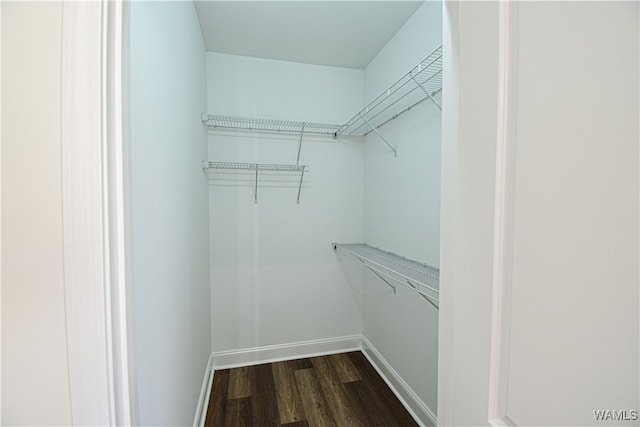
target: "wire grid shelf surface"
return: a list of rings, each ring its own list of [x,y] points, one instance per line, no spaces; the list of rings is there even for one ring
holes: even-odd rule
[[[246,170],[249,170],[285,172],[309,172],[309,165],[280,164],[252,163],[228,162],[211,162],[203,161],[203,168],[208,169]]]
[[[342,251],[357,258],[369,268],[383,275],[383,277],[392,279],[405,285],[408,285],[423,295],[437,301],[439,300],[439,270],[434,267],[401,257],[401,256],[372,247],[366,244],[355,243],[347,244],[341,244],[333,243],[334,249]]]
[[[206,122],[209,127],[216,128],[223,128],[264,131],[294,133],[301,133],[322,134],[334,136],[341,125],[332,124],[282,120],[240,117],[216,115],[207,115]]]
[[[442,90],[442,44],[416,66],[354,116],[338,130],[336,134],[361,135],[367,135],[374,128],[378,128],[430,97],[432,97]]]

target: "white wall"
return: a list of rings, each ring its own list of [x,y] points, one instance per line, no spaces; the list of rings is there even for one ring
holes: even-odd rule
[[[253,174],[234,175],[210,172],[211,291],[213,348],[215,352],[361,334],[361,282],[348,279],[339,260],[329,247],[332,241],[362,241],[363,171],[361,142],[320,136],[304,136],[300,163],[310,165],[310,172],[305,175],[300,204],[296,204],[298,177],[264,176],[259,187],[258,205],[253,202]],[[363,71],[207,53],[209,113],[322,122],[344,122],[363,105]],[[219,161],[295,163],[299,136],[292,135],[210,130],[209,135],[209,159]]]
[[[510,249],[502,259],[505,284],[510,290],[501,306],[492,301],[493,226],[498,118],[498,4],[449,3],[452,43],[450,76],[458,82],[445,100],[443,227],[439,418],[443,425],[488,425],[490,396],[498,395],[498,414],[516,425],[607,425],[594,419],[593,409],[638,410],[638,371],[639,163],[639,10],[637,2],[608,2],[518,3],[511,18],[513,55],[506,57],[514,76],[512,103],[506,106],[508,124],[514,131],[507,135],[507,181],[505,242]],[[507,313],[502,359],[491,358],[493,309]],[[490,389],[492,361],[505,380],[496,382],[498,389]],[[638,425],[638,420],[614,423],[618,425]],[[459,102],[459,110],[446,110]]]
[[[440,139],[441,113],[430,101],[426,101],[378,130],[397,148],[397,159],[373,132],[365,138],[365,158],[364,237],[366,243],[438,267],[439,263],[440,195]],[[438,323],[438,310],[414,292],[399,285],[395,296],[390,288],[375,275],[367,273],[364,284],[363,327],[364,335],[407,383],[434,415],[437,409]],[[366,99],[373,99],[417,64],[442,43],[442,6],[440,2],[425,2],[405,25],[369,65],[365,71]]]
[[[140,423],[144,425],[186,425],[192,423],[210,349],[209,267],[207,181],[200,167],[201,160],[206,157],[206,130],[200,122],[200,113],[206,110],[205,51],[194,6],[191,2],[132,2],[131,9],[131,164],[132,265],[135,325],[134,336]]]
[[[207,52],[208,85],[207,89],[209,113],[227,115],[343,124],[361,107],[364,87],[362,70],[314,65]]]
[[[2,360],[1,425],[71,425],[71,416],[67,356],[63,271],[60,129],[60,94],[62,4],[58,2],[36,3],[2,2],[2,268]]]
[[[513,282],[510,353],[508,416],[519,424],[554,425],[600,425],[593,417],[593,409],[639,410],[639,173],[639,75],[639,3],[608,3],[562,4],[523,3],[518,6],[517,80],[515,183],[513,246]],[[539,57],[555,65],[552,69],[539,66]],[[593,97],[587,92],[597,86],[602,97]],[[638,425],[636,420],[625,424]]]

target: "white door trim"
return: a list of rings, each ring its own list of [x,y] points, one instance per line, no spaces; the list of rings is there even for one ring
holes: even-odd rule
[[[122,35],[123,3],[102,1],[98,2],[64,2],[62,25],[62,182],[64,270],[67,338],[72,420],[74,425],[131,425],[127,350],[124,233],[123,184],[122,163],[117,161],[122,152],[122,62]]]
[[[438,396],[437,417],[439,425],[453,425],[453,407],[452,403],[453,389],[454,305],[453,290],[452,286],[455,282],[454,256],[455,252],[456,208],[458,170],[459,88],[459,1],[443,1],[443,70],[441,171],[441,202],[440,277],[440,297],[438,347]]]
[[[506,408],[508,370],[509,328],[512,251],[513,184],[515,175],[515,148],[513,132],[516,117],[514,94],[516,69],[515,64],[516,2],[508,1],[498,3],[499,21],[498,35],[497,116],[497,138],[495,152],[496,165],[494,190],[493,237],[492,319],[490,365],[486,367],[489,379],[487,423],[493,425],[513,425],[513,421],[508,418]],[[455,247],[457,223],[457,183],[460,166],[458,162],[459,91],[460,12],[461,3],[454,1],[444,1],[443,43],[444,47],[443,122],[441,220],[441,285],[439,323],[438,422],[442,425],[452,425],[454,417],[453,362],[461,356],[454,354],[456,312],[453,288],[456,284],[455,257],[459,249]]]
[[[513,252],[513,220],[515,173],[515,122],[516,116],[515,87],[515,51],[517,31],[515,19],[517,15],[515,2],[505,1],[499,4],[497,129],[494,210],[493,266],[489,382],[488,420],[491,425],[498,426],[516,425],[507,415],[507,401],[509,366],[510,331]]]

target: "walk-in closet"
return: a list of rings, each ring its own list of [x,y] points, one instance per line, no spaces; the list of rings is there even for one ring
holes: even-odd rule
[[[315,356],[361,351],[407,410],[421,424],[435,424],[437,405],[441,124],[443,67],[441,2],[253,2],[135,3],[131,4],[131,159],[134,283],[138,357],[154,352],[155,362],[139,366],[140,420],[145,423],[166,423],[152,405],[157,395],[174,391],[156,387],[162,377],[173,373],[159,367],[170,362],[190,365],[190,382],[211,375],[226,369]],[[207,408],[211,380],[179,398],[186,409]],[[166,340],[175,340],[198,351],[158,355]],[[172,312],[184,311],[178,324],[172,315],[161,316],[148,302],[170,303]],[[170,70],[172,74],[161,93],[150,91],[156,78]],[[146,334],[144,329],[166,320],[166,334]],[[179,221],[189,225],[180,231],[161,223]],[[168,238],[176,245],[154,244],[155,238]],[[289,421],[309,421],[302,415]],[[180,279],[181,288],[168,284]]]
[[[638,88],[637,3],[373,1],[198,1],[194,2],[131,2],[127,7],[125,187],[129,354],[133,419],[144,425],[286,425],[369,425],[383,419],[383,425],[435,425],[590,424],[594,408],[634,408],[637,391],[637,348],[637,104],[630,95]],[[592,334],[605,330],[623,334],[601,346]],[[604,361],[618,368],[611,374],[594,375]],[[593,94],[606,87],[605,103]]]

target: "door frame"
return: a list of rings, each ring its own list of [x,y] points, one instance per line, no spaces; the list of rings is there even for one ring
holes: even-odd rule
[[[127,218],[125,207],[125,177],[127,161],[125,140],[127,59],[128,7],[126,2],[101,0],[94,2],[63,2],[61,91],[62,101],[62,172],[63,242],[67,345],[72,424],[77,425],[130,425],[138,423],[132,390],[132,357],[127,328],[131,326],[127,289],[129,267],[126,234]]]
[[[513,196],[511,185],[515,171],[512,158],[514,139],[512,133],[514,119],[513,98],[514,76],[513,72],[516,2],[509,0],[497,2],[498,26],[496,30],[497,72],[497,91],[495,99],[496,111],[495,121],[496,137],[495,151],[490,154],[495,158],[495,169],[486,172],[495,176],[493,188],[493,239],[491,243],[492,261],[490,322],[489,361],[486,367],[487,377],[486,389],[487,393],[487,425],[500,426],[515,425],[506,413],[510,309],[510,265],[512,233],[511,229]],[[465,213],[458,212],[458,177],[461,173],[458,156],[460,122],[459,117],[460,104],[459,89],[461,15],[461,2],[445,0],[443,6],[443,97],[441,213],[441,292],[439,317],[438,392],[438,425],[454,425],[454,387],[453,383],[455,328],[455,301],[453,289],[456,284],[456,254],[460,249],[456,247],[457,218]]]
[[[95,2],[64,2],[62,26],[62,82],[63,237],[65,294],[72,420],[74,425],[134,425],[138,423],[133,356],[129,330],[132,326],[129,245],[128,239],[129,217],[127,210],[128,142],[127,123],[129,9],[126,0],[100,0]],[[446,287],[454,278],[445,275],[452,271],[454,258],[455,210],[457,164],[458,88],[459,2],[444,1],[443,16],[444,81],[446,88],[443,92],[443,140],[448,141],[442,152],[443,173],[442,182],[441,269],[444,273],[439,325],[439,352],[438,419],[441,424],[451,424],[451,359],[453,347],[453,302]],[[496,331],[493,357],[498,363],[491,371],[493,378],[500,373],[500,326]],[[500,425],[500,389],[492,392],[494,423]],[[505,68],[509,62],[506,39],[509,31],[501,31],[501,52]],[[504,206],[496,206],[496,233],[502,231]],[[497,304],[491,308],[495,322],[503,321]],[[507,68],[500,78],[500,87],[508,89]],[[498,118],[503,127],[508,118],[505,114]],[[500,295],[496,276],[493,289]],[[498,244],[504,236],[495,234]],[[498,196],[505,189],[496,188]]]

